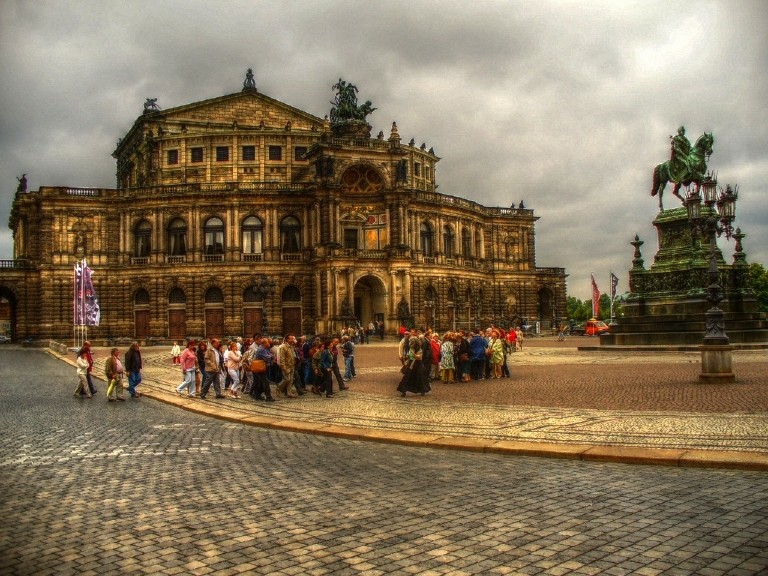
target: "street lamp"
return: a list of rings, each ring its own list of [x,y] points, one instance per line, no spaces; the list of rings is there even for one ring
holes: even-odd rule
[[[699,380],[712,381],[734,380],[734,376],[731,369],[731,347],[724,327],[724,314],[718,305],[724,298],[717,261],[717,238],[724,233],[728,240],[733,236],[732,222],[735,218],[735,206],[738,195],[728,184],[724,192],[721,187],[718,197],[716,180],[708,173],[699,187],[703,193],[703,199],[698,186],[688,193],[685,201],[689,222],[693,232],[703,234],[709,243],[709,267],[707,275],[707,301],[712,307],[705,313],[706,330],[702,345],[702,370]]]

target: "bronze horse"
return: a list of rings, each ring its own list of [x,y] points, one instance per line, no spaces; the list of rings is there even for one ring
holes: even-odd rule
[[[696,140],[687,157],[672,159],[656,166],[653,173],[653,181],[651,196],[659,195],[659,210],[663,211],[662,197],[666,184],[670,181],[674,183],[673,193],[684,204],[685,200],[679,193],[680,187],[695,183],[698,191],[705,176],[707,167],[705,162],[712,153],[714,139],[712,133],[705,133]],[[681,167],[678,175],[671,174],[670,165],[673,160]]]

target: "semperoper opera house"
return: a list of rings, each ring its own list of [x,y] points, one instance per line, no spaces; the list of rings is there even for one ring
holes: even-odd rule
[[[16,192],[9,224],[14,234],[14,258],[0,267],[0,297],[10,308],[10,334],[15,341],[56,339],[66,342],[73,338],[73,266],[84,259],[92,269],[94,287],[100,303],[101,319],[88,333],[90,340],[130,338],[150,343],[189,338],[248,336],[256,334],[329,334],[356,323],[382,322],[387,335],[396,334],[400,324],[443,330],[540,322],[543,328],[566,315],[565,269],[536,267],[534,210],[522,207],[487,207],[459,196],[437,193],[436,166],[440,158],[424,144],[403,143],[396,124],[373,138],[366,117],[374,110],[369,102],[357,104],[357,87],[340,80],[330,118],[319,118],[258,92],[250,69],[241,92],[162,110],[152,98],[115,150],[117,188],[42,187],[26,191],[26,179]]]

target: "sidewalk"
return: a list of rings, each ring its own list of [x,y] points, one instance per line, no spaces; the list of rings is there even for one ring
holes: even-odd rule
[[[588,341],[578,337],[562,342],[547,338],[526,339],[524,350],[508,356],[512,378],[459,384],[433,383],[433,391],[426,396],[401,397],[394,391],[400,378],[396,344],[387,342],[356,346],[357,377],[349,384],[351,389],[330,400],[309,394],[297,399],[281,399],[271,404],[245,399],[194,399],[179,397],[173,390],[181,381],[180,369],[171,364],[170,349],[149,347],[141,349],[145,367],[140,391],[147,397],[213,417],[251,425],[355,439],[439,448],[616,462],[768,470],[768,356],[765,351],[734,352],[735,384],[698,385],[699,353],[599,353],[578,351],[575,346]],[[100,377],[109,350],[101,347],[95,350],[95,375]]]

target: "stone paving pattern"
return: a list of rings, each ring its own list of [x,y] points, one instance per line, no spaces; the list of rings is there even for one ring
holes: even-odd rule
[[[193,574],[428,575],[521,574],[756,575],[768,571],[768,475],[764,472],[727,469],[679,468],[485,454],[356,441],[256,427],[208,417],[146,398],[107,404],[102,390],[91,400],[71,398],[77,380],[73,368],[42,351],[0,349],[0,417],[4,439],[0,449],[0,573],[12,575]],[[349,402],[353,396],[307,402],[317,410]]]
[[[430,395],[401,397],[394,391],[400,376],[395,342],[356,346],[357,377],[351,384],[351,390],[330,401],[311,395],[264,405],[247,398],[238,400],[180,400],[172,390],[181,380],[179,368],[172,366],[168,349],[145,348],[144,391],[156,398],[231,420],[245,419],[256,424],[364,438],[478,449],[518,450],[537,454],[547,444],[545,452],[556,455],[615,459],[700,464],[714,458],[716,465],[728,465],[733,456],[707,454],[700,451],[743,452],[742,466],[768,469],[768,354],[765,350],[734,353],[737,382],[729,384],[698,384],[699,353],[580,352],[575,346],[592,339],[576,337],[563,342],[545,338],[528,339],[523,350],[508,356],[512,378],[453,384],[434,383]],[[650,448],[654,453],[621,452],[621,447]],[[97,350],[97,372],[108,351]],[[595,450],[595,446],[616,447],[616,451]]]

